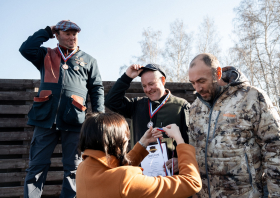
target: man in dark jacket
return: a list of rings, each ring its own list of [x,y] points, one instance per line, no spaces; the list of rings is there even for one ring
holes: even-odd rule
[[[106,96],[105,101],[105,106],[111,110],[119,113],[127,118],[132,118],[133,122],[133,128],[131,134],[131,142],[133,146],[142,136],[148,128],[149,126],[156,127],[162,127],[174,123],[178,125],[185,141],[188,142],[188,136],[187,134],[188,130],[187,125],[189,117],[189,104],[185,99],[179,98],[171,94],[171,92],[164,88],[166,76],[164,72],[160,66],[156,64],[149,64],[144,67],[136,64],[130,66],[122,76],[115,84]],[[143,89],[147,97],[130,98],[125,97],[125,92],[129,87],[132,80],[139,75],[140,76]],[[174,142],[164,134],[164,138],[162,142],[166,142],[169,158],[172,157],[172,150],[176,148],[176,143]],[[178,172],[177,160],[177,156],[175,151],[174,166],[174,173]],[[172,167],[171,159],[167,161],[168,169]]]
[[[64,176],[61,194],[61,197],[76,197],[76,185],[75,181],[76,169],[81,160],[79,152],[77,150],[80,128],[85,119],[86,101],[88,93],[91,101],[92,111],[100,112],[104,112],[104,91],[96,60],[78,48],[78,34],[81,29],[74,23],[68,20],[59,22],[56,26],[47,27],[36,32],[23,43],[19,50],[24,57],[31,62],[40,71],[41,77],[41,83],[37,97],[34,97],[34,102],[32,107],[28,114],[28,124],[35,126],[34,132],[31,144],[29,159],[29,166],[25,180],[24,189],[24,197],[39,197],[41,196],[47,173],[51,163],[50,159],[59,138],[61,138],[63,158],[62,159],[64,171]],[[57,48],[52,49],[39,46],[51,38],[54,38],[54,33],[59,43]]]

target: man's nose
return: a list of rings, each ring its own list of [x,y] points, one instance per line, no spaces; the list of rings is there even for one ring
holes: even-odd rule
[[[151,89],[148,85],[146,88],[146,92],[149,92]]]
[[[201,91],[202,88],[201,87],[199,84],[197,84],[193,85],[193,86],[196,91],[197,92]]]

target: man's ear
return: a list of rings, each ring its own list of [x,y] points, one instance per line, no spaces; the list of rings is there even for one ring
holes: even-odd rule
[[[166,80],[165,77],[162,76],[161,79],[163,85],[165,85]]]
[[[222,76],[222,71],[221,67],[218,67],[217,70],[217,80],[220,80]]]
[[[55,36],[58,41],[58,35],[60,35],[56,32],[55,31]]]

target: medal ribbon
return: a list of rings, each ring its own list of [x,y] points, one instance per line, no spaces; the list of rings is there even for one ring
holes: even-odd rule
[[[161,140],[158,138],[157,137],[157,141],[160,146],[160,148],[163,155],[163,149],[161,144]],[[165,162],[164,163],[164,168],[166,176],[170,176],[168,173],[167,168]]]
[[[152,105],[151,101],[148,100],[149,112],[150,119],[152,119],[152,118],[159,110],[162,106],[166,103],[170,96],[170,93],[169,90],[167,95],[160,105],[153,111],[152,110]]]
[[[174,154],[174,150],[173,146],[174,146],[172,143],[172,171],[171,175],[168,175],[166,164],[164,163],[165,170],[166,176],[173,176],[174,174],[174,159],[173,161]],[[157,137],[157,141],[160,146],[162,154],[163,154],[163,149],[161,144],[161,140],[158,138]],[[157,130],[164,132],[165,131],[161,128],[157,128]],[[172,137],[172,141],[173,143],[173,139]]]
[[[74,55],[78,49],[78,47],[77,47],[73,50],[71,54],[69,54],[66,58],[64,55],[60,47],[59,48],[59,44],[57,44],[59,51],[65,63],[66,63],[66,61]]]

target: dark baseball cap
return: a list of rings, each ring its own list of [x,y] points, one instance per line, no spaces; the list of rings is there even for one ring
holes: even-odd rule
[[[63,20],[59,22],[58,22],[55,27],[55,30],[60,30],[64,31],[71,30],[77,30],[79,33],[81,30],[81,29],[78,25],[73,22],[69,20]]]
[[[143,69],[142,73],[141,71],[139,75],[141,78],[141,76],[145,71],[149,70],[154,71],[158,71],[166,78],[165,72],[164,71],[160,65],[156,64],[147,64],[149,65],[145,65],[147,66],[140,68]]]

